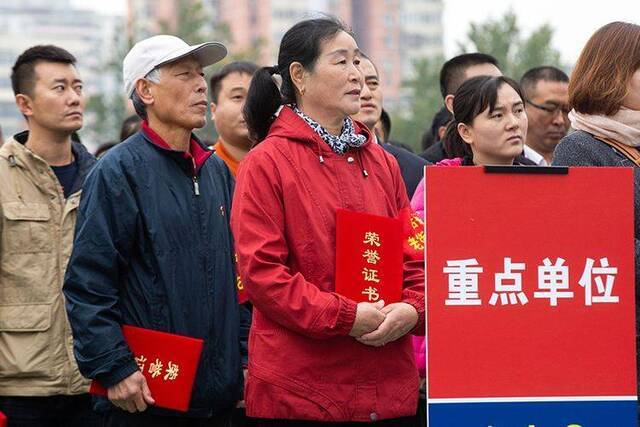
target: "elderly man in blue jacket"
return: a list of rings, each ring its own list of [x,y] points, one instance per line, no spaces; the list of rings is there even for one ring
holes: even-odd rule
[[[75,355],[81,372],[107,388],[109,400],[100,399],[96,406],[106,412],[109,426],[227,426],[231,411],[241,397],[243,385],[240,348],[240,317],[236,295],[233,242],[229,227],[232,181],[228,169],[192,133],[192,129],[204,126],[208,103],[203,68],[220,60],[226,55],[225,46],[214,42],[190,46],[179,38],[163,35],[149,38],[136,44],[124,59],[123,70],[126,92],[143,122],[141,130],[108,152],[87,178],[78,216],[75,241],[64,285],[68,314],[73,331]],[[154,399],[121,330],[123,324],[204,339],[204,343],[188,412],[180,413],[153,407]]]

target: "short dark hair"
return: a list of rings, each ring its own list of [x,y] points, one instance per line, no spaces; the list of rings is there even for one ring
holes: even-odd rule
[[[76,58],[65,49],[52,45],[38,45],[30,48],[23,52],[17,59],[12,68],[11,77],[12,88],[15,95],[24,94],[32,96],[36,81],[35,70],[35,66],[40,62],[50,62],[76,65]]]
[[[382,141],[385,142],[390,139],[391,127],[391,120],[390,116],[387,111],[383,108],[382,107],[381,114],[379,121],[380,120],[383,132],[385,133],[384,138],[386,140]]]
[[[373,66],[379,78],[379,71],[376,64],[375,63],[368,55],[361,51],[360,50],[359,54],[362,58],[368,60]]]
[[[539,67],[535,67],[526,71],[520,80],[520,86],[525,96],[529,99],[534,96],[535,87],[539,81],[558,82],[569,83],[569,78],[565,72],[553,66],[541,66]]]
[[[106,142],[108,143],[101,144],[96,150],[94,154],[95,157],[99,159],[105,155],[107,151],[114,147],[119,143],[115,142]]]
[[[211,98],[214,103],[218,103],[218,98],[222,84],[222,80],[232,73],[246,74],[252,77],[259,68],[255,63],[247,61],[235,61],[225,65],[217,72],[211,76],[209,89],[211,93]]]
[[[296,91],[289,72],[289,66],[294,62],[299,62],[307,70],[312,71],[320,54],[322,42],[333,38],[342,31],[352,35],[350,30],[340,21],[336,17],[326,16],[321,18],[304,20],[295,24],[284,35],[279,46],[278,62],[276,66],[260,68],[253,77],[244,107],[243,112],[251,137],[257,143],[263,140],[267,135],[276,111],[284,104],[296,103]],[[271,76],[276,73],[280,74],[282,81],[280,88]]]
[[[452,114],[447,108],[443,106],[436,113],[433,117],[430,127],[425,130],[422,137],[421,141],[422,149],[425,150],[438,141],[438,134],[440,127],[445,126],[450,122],[452,118]]]
[[[135,133],[140,130],[142,121],[141,117],[137,115],[129,115],[123,122],[121,127],[120,136],[120,141],[123,141]]]
[[[492,56],[488,54],[475,52],[477,53],[467,53],[456,56],[450,59],[443,64],[440,74],[440,89],[443,99],[448,95],[455,93],[465,80],[465,73],[467,69],[474,65],[487,64],[491,64],[499,68],[498,61]]]

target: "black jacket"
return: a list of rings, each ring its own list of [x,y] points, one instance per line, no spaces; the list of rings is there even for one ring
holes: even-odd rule
[[[220,159],[211,155],[193,179],[190,162],[179,152],[164,149],[153,144],[144,132],[140,131],[112,149],[99,161],[86,179],[77,219],[75,241],[64,284],[68,315],[73,330],[75,355],[81,372],[88,378],[95,378],[105,387],[112,386],[136,371],[138,367],[122,336],[121,323],[204,339],[204,344],[193,390],[188,416],[206,417],[229,411],[241,397],[243,384],[239,336],[240,323],[236,291],[233,243],[229,227],[229,218],[232,190],[230,174]],[[110,404],[103,398],[97,409],[108,409]],[[152,413],[170,413],[157,408],[149,408]],[[197,178],[199,195],[194,184]]]
[[[395,157],[400,167],[402,177],[405,184],[409,199],[411,199],[417,186],[424,175],[424,166],[430,164],[429,162],[418,156],[402,148],[387,143],[381,144],[384,149]]]

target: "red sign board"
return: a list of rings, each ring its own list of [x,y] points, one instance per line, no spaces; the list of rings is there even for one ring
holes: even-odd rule
[[[532,399],[567,398],[600,400],[611,397],[629,400],[636,396],[635,302],[633,196],[633,171],[629,168],[570,168],[567,174],[490,173],[479,167],[442,168],[428,167],[426,173],[428,399],[434,402],[470,402],[485,399]]]

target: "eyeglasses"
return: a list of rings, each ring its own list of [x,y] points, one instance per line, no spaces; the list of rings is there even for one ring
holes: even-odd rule
[[[564,116],[567,116],[571,109],[570,105],[546,104],[544,105],[535,103],[528,100],[525,102],[534,107],[544,111],[550,114],[555,116],[560,110]]]

